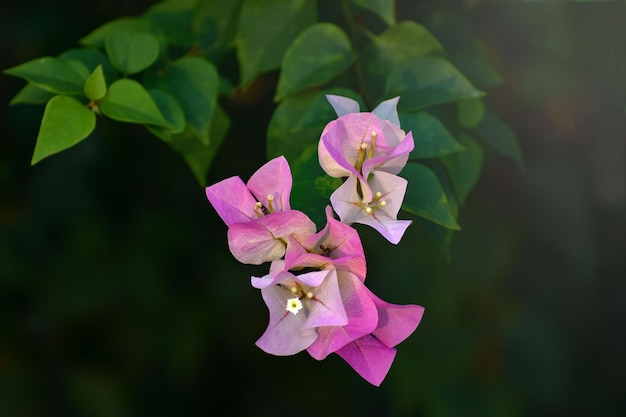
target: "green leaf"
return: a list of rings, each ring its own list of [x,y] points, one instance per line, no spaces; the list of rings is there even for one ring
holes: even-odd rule
[[[78,143],[91,134],[95,127],[95,114],[77,100],[71,97],[65,96],[56,96],[49,100],[45,108],[40,127],[31,163],[33,165],[45,158],[68,148]]]
[[[201,140],[205,145],[209,145],[209,129],[216,105],[218,92],[220,83],[217,71],[211,63],[200,57],[185,56],[172,64],[165,73],[149,73],[146,77],[146,85],[166,91],[174,97],[183,110],[187,124],[193,134]]]
[[[465,148],[465,151],[452,154],[442,157],[441,161],[445,167],[459,204],[463,204],[470,192],[476,184],[481,174],[483,163],[483,152],[481,147],[473,138],[466,134],[461,133],[458,138]]]
[[[106,93],[107,89],[106,83],[102,67],[100,64],[96,68],[87,79],[84,86],[84,92],[85,96],[91,100],[98,100],[104,97]]]
[[[110,85],[107,93],[100,103],[100,108],[103,114],[112,119],[119,121],[132,123],[147,124],[169,127],[168,123],[163,116],[151,96],[139,82],[129,79],[120,79]]]
[[[421,217],[415,217],[416,222],[432,236],[435,244],[447,261],[451,261],[451,247],[454,234],[456,230],[441,226],[426,219]],[[459,209],[455,194],[450,183],[445,167],[440,163],[434,163],[430,165],[430,168],[437,177],[446,196],[450,210],[455,219],[458,217]]]
[[[297,132],[309,129],[315,130],[318,134],[321,134],[323,127],[331,121],[337,118],[337,114],[328,101],[326,97],[327,94],[337,95],[353,99],[358,102],[361,108],[366,107],[362,99],[357,93],[350,89],[342,87],[334,87],[317,93],[315,97],[292,129],[291,132]]]
[[[230,125],[230,120],[226,114],[218,104],[215,108],[214,115],[210,128],[210,141],[206,144],[202,143],[192,131],[186,130],[180,134],[172,135],[169,144],[186,162],[201,186],[206,186],[206,173],[227,133]]]
[[[3,72],[10,75],[22,78],[28,81],[42,89],[58,94],[82,94],[85,78],[74,62],[59,58],[53,57],[42,57],[5,70]]]
[[[38,87],[35,84],[29,83],[22,88],[10,102],[9,105],[22,104],[34,104],[39,105],[44,104],[51,98],[56,94],[45,90]]]
[[[415,146],[414,150],[410,153],[410,159],[431,158],[437,157],[451,153],[465,150],[462,145],[458,143],[442,123],[435,117],[426,112],[408,113],[400,112],[399,116],[402,128],[406,131],[411,131],[414,139]]]
[[[370,10],[383,19],[387,24],[392,25],[395,23],[395,0],[352,0],[353,3],[357,5],[366,9]]]
[[[62,53],[57,57],[64,59],[69,59],[79,61],[84,64],[90,74],[99,65],[101,65],[105,79],[110,83],[120,78],[120,74],[115,70],[106,56],[96,48],[90,47],[83,47],[79,48],[72,48]]]
[[[192,20],[192,28],[196,36],[198,46],[203,53],[207,55],[212,56],[218,52],[224,53],[234,46],[237,27],[237,20],[242,4],[242,0],[233,0],[226,2],[219,2],[203,1],[198,4]]]
[[[104,49],[106,40],[110,34],[119,30],[142,31],[149,31],[151,28],[151,24],[148,20],[140,18],[121,18],[108,22],[97,28],[87,35],[79,40],[80,44]]]
[[[474,128],[480,124],[484,116],[485,110],[485,106],[481,98],[469,98],[465,99],[457,100],[457,107],[458,111],[457,115],[458,123],[463,127]]]
[[[283,155],[289,160],[293,160],[297,159],[302,151],[306,146],[314,143],[317,139],[311,129],[292,131],[295,125],[305,112],[317,94],[311,92],[305,92],[301,94],[289,96],[282,100],[274,111],[268,125],[267,134],[267,155],[269,159]]]
[[[183,110],[173,96],[162,90],[156,89],[152,89],[148,91],[161,113],[169,124],[168,128],[161,127],[159,126],[147,125],[147,128],[158,137],[166,142],[170,140],[171,134],[179,133],[183,131],[186,125],[184,114]]]
[[[150,8],[143,16],[149,19],[155,23],[161,30],[164,34],[169,44],[185,47],[191,47],[195,41],[195,37],[192,31],[192,18],[196,1],[194,0],[167,0],[159,2]]]
[[[460,226],[457,223],[448,203],[447,197],[437,176],[428,168],[423,165],[415,163],[408,163],[401,172],[401,176],[407,179],[408,183],[407,189],[402,207],[405,210],[449,229],[460,230]]]
[[[477,89],[449,62],[439,57],[416,57],[407,61],[389,74],[385,84],[385,95],[389,97],[398,96],[402,97],[399,103],[399,108],[411,111],[421,109],[435,105],[470,97],[479,97],[485,94]]]
[[[297,159],[292,164],[293,182],[291,194],[291,204],[292,208],[303,212],[312,220],[316,223],[319,230],[326,224],[325,208],[329,203],[330,196],[342,183],[342,179],[329,177],[322,169],[319,163],[316,143],[305,148]]]
[[[310,87],[322,85],[339,75],[353,62],[354,57],[349,39],[342,29],[331,23],[322,22],[314,24],[301,32],[285,52],[275,98],[276,102],[287,95]]]
[[[477,132],[482,139],[498,152],[513,159],[521,170],[525,169],[523,153],[513,129],[505,123],[489,109],[486,109],[484,118],[477,128]]]
[[[106,52],[114,67],[124,74],[133,74],[141,71],[145,69],[155,62],[159,54],[160,48],[159,41],[157,37],[146,31],[134,31],[126,29],[119,29],[110,33],[107,37],[105,43]]]
[[[362,60],[367,79],[369,89],[374,96],[380,96],[383,91],[385,81],[389,73],[402,64],[414,57],[430,55],[444,55],[444,49],[440,42],[423,26],[412,21],[405,21],[391,26],[379,36],[370,36],[370,42],[364,47]]]
[[[241,71],[241,85],[245,86],[259,73],[278,68],[281,64],[285,52],[293,40],[301,31],[317,21],[317,8],[315,0],[244,0],[239,17],[238,31],[236,37],[237,55]]]
[[[487,89],[501,83],[502,82],[502,78],[498,72],[490,66],[476,54],[464,54],[462,55],[455,55],[450,58],[454,65],[476,86],[481,89]]]

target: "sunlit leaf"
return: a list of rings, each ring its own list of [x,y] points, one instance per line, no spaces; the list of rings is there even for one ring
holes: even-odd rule
[[[71,97],[65,96],[56,96],[51,99],[47,103],[44,111],[31,163],[33,165],[45,158],[68,148],[78,143],[91,134],[95,127],[95,114],[77,100]]]
[[[240,13],[236,40],[238,61],[241,69],[241,79],[240,84],[246,85],[257,75],[266,71],[278,68],[281,64],[284,53],[299,33],[304,29],[317,21],[317,6],[315,0],[244,0]]]
[[[354,57],[349,39],[342,29],[332,23],[320,22],[309,27],[300,33],[286,51],[284,56],[275,99],[280,100],[285,96],[302,90],[309,87],[322,85],[339,75],[352,63]]]

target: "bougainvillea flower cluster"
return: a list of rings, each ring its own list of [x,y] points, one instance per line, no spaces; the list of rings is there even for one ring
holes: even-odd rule
[[[345,182],[329,197],[333,208],[345,224],[359,223],[371,226],[392,243],[397,244],[412,221],[396,220],[406,191],[407,180],[397,175],[407,163],[409,154],[414,149],[414,141],[411,133],[406,134],[400,127],[396,106],[398,98],[385,101],[370,113],[360,112],[358,103],[348,98],[329,95],[328,99],[340,118],[327,124],[322,133],[318,148],[320,164],[328,175],[340,178],[347,177]]]
[[[407,338],[419,325],[424,309],[417,305],[398,305],[385,302],[372,293],[365,285],[367,269],[364,251],[358,232],[348,224],[355,222],[371,225],[390,241],[397,244],[410,222],[396,219],[406,188],[406,181],[397,175],[406,163],[413,146],[413,137],[400,129],[395,108],[397,99],[381,103],[372,113],[360,113],[352,100],[336,96],[328,96],[339,117],[327,125],[322,134],[319,146],[320,163],[328,175],[347,178],[331,197],[332,206],[326,206],[326,226],[317,233],[315,225],[304,213],[291,209],[289,200],[292,183],[291,172],[287,160],[281,156],[266,162],[245,184],[238,176],[228,178],[206,188],[206,196],[228,228],[228,245],[234,257],[243,263],[256,264],[270,263],[268,274],[251,278],[252,287],[259,289],[269,312],[269,325],[255,344],[265,352],[280,356],[296,354],[305,350],[315,359],[321,360],[334,353],[341,357],[368,382],[378,387],[388,373],[396,354],[395,346]]]

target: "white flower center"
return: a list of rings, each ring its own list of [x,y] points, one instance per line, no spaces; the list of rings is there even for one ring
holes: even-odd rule
[[[295,315],[303,308],[303,304],[299,298],[294,297],[287,300],[286,310],[290,312]]]

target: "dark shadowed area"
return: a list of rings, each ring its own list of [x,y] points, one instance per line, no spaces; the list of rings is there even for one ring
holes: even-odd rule
[[[485,99],[515,131],[525,155],[525,169],[487,148],[483,175],[463,208],[449,263],[416,223],[396,248],[367,228],[359,228],[368,259],[368,285],[385,301],[425,305],[426,313],[418,330],[401,345],[390,373],[379,389],[368,385],[336,355],[319,363],[304,353],[291,357],[270,357],[253,345],[267,325],[267,309],[248,278],[266,269],[238,264],[227,251],[226,230],[183,160],[145,129],[104,120],[87,141],[31,167],[30,163],[43,107],[7,104],[25,82],[0,73],[0,325],[0,417],[77,417],[200,416],[223,410],[235,416],[430,416],[618,416],[626,410],[626,69],[626,4],[618,1],[397,1],[398,22],[410,18],[431,28],[450,52],[479,48],[503,79]],[[0,3],[1,70],[41,56],[55,55],[76,45],[79,38],[110,19],[140,14],[155,2],[93,0],[89,2],[26,0]],[[246,178],[265,161],[264,144],[277,74],[267,74],[243,99],[222,102],[234,122],[208,177],[211,183],[235,174]],[[469,47],[467,32],[481,41]]]

